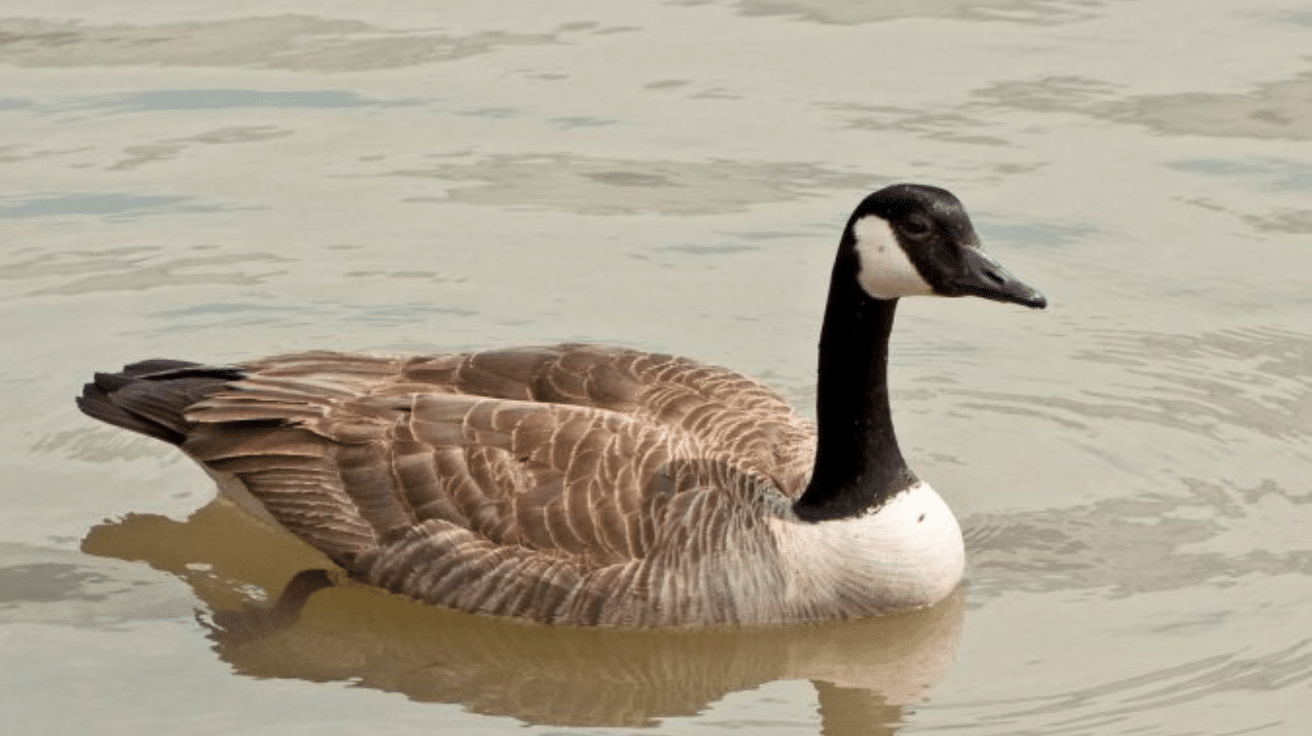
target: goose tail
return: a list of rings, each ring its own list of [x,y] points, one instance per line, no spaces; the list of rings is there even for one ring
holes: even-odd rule
[[[92,382],[84,385],[82,395],[76,399],[79,410],[95,419],[176,445],[182,445],[192,424],[184,417],[187,409],[231,381],[243,378],[243,372],[230,367],[214,367],[186,361],[161,359],[150,359],[126,366],[118,373],[97,372]]]
[[[387,495],[390,486],[384,480],[347,491],[339,471],[338,446],[331,439],[295,422],[297,418],[315,414],[327,398],[293,382],[254,382],[260,397],[252,399],[251,379],[258,368],[208,365],[176,360],[152,359],[130,365],[116,373],[97,373],[77,400],[78,407],[92,418],[176,445],[214,476],[223,495],[256,518],[290,531],[350,571],[355,556],[378,545],[378,534],[370,522],[390,521],[401,513],[402,503]]]

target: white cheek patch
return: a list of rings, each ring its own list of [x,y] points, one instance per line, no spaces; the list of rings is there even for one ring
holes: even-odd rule
[[[930,295],[934,293],[932,288],[919,273],[899,243],[888,222],[874,215],[864,217],[855,223],[854,232],[860,268],[857,278],[860,285],[871,296],[881,299],[890,299],[915,295]]]

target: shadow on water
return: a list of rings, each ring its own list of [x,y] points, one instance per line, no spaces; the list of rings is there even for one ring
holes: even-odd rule
[[[918,701],[951,667],[960,637],[965,601],[961,591],[937,607],[909,615],[821,625],[757,628],[723,628],[664,631],[554,627],[473,616],[421,604],[322,572],[328,562],[303,544],[245,517],[224,501],[214,501],[181,523],[158,515],[134,515],[94,527],[82,543],[84,553],[143,562],[183,578],[208,609],[201,616],[218,655],[244,676],[340,682],[401,694],[415,701],[459,704],[476,713],[513,717],[534,725],[651,726],[664,717],[695,715],[727,695],[778,680],[810,679],[816,687],[824,734],[893,734],[906,716],[905,705]],[[276,605],[257,600],[256,588],[282,592]]]

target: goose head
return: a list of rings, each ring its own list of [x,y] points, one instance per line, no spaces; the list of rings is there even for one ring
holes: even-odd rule
[[[945,189],[915,184],[894,184],[870,195],[857,207],[847,225],[843,240],[861,290],[874,299],[887,300],[916,295],[933,295],[951,297],[970,295],[1042,309],[1046,306],[1046,297],[1016,278],[982,250],[978,236],[960,201]]]
[[[877,511],[890,499],[920,484],[900,453],[893,428],[887,378],[889,338],[899,298],[917,295],[974,296],[1036,308],[1046,307],[1044,295],[1015,278],[981,249],[978,237],[960,201],[945,189],[913,184],[895,184],[869,195],[858,205],[847,223],[834,265],[820,341],[817,392],[817,448],[811,479],[793,508],[800,519],[815,522],[860,517]]]

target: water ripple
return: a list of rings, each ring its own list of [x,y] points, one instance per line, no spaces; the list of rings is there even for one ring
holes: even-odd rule
[[[973,400],[959,404],[977,409],[1007,413],[1022,411],[1070,428],[1117,422],[1145,423],[1214,438],[1225,437],[1239,427],[1276,439],[1292,439],[1312,435],[1312,387],[1305,378],[1312,372],[1312,335],[1271,328],[1255,328],[1181,335],[1135,331],[1092,331],[1085,337],[1090,346],[1073,356],[1079,360],[1122,367],[1117,384],[1078,390],[1077,395],[1068,397],[951,388],[944,391]]]
[[[1021,698],[949,703],[939,702],[925,706],[925,711],[951,710],[953,724],[945,727],[923,726],[916,733],[1004,733],[1010,736],[1127,733],[1205,733],[1201,731],[1161,730],[1168,725],[1177,725],[1180,718],[1178,706],[1229,693],[1251,694],[1301,688],[1312,682],[1312,639],[1301,639],[1279,650],[1262,653],[1231,653],[1205,657],[1093,686],[1056,694]],[[1207,734],[1295,734],[1300,725],[1291,721],[1288,713],[1272,712],[1258,725],[1236,730],[1206,730]]]
[[[858,0],[739,0],[738,5],[744,15],[754,16],[773,15],[791,16],[815,22],[848,25],[886,21],[901,18],[960,18],[979,21],[1000,21],[1045,25],[1074,22],[1092,17],[1097,5],[1081,2],[1062,2],[1058,0],[912,0],[873,2],[862,2]]]
[[[249,270],[238,266],[263,263],[286,263],[286,258],[268,253],[226,253],[177,256],[160,247],[129,247],[97,251],[68,250],[54,251],[5,264],[0,271],[0,278],[24,282],[35,287],[26,295],[74,295],[111,291],[140,290],[165,287],[186,287],[201,284],[229,284],[248,285],[282,273],[282,269]],[[203,251],[209,248],[201,247],[193,250]]]
[[[1101,591],[1106,598],[1117,599],[1144,593],[1177,590],[1197,585],[1226,586],[1248,575],[1312,575],[1312,550],[1303,548],[1297,529],[1312,528],[1312,492],[1289,490],[1269,480],[1247,488],[1185,478],[1185,493],[1142,493],[1132,497],[1113,498],[1068,508],[971,515],[962,520],[971,562],[971,591],[981,605],[988,598],[1016,591],[1047,592],[1070,590]]]
[[[993,83],[975,93],[978,99],[1014,108],[1046,113],[1078,113],[1109,121],[1142,125],[1167,134],[1286,140],[1312,140],[1312,72],[1306,72],[1288,79],[1267,81],[1248,92],[1214,92],[1196,91],[1122,97],[1117,87],[1101,80],[1077,76],[1061,75]]]
[[[391,171],[390,175],[478,183],[458,185],[448,191],[448,200],[494,206],[532,205],[587,214],[609,215],[651,212],[673,215],[692,215],[735,212],[756,204],[797,199],[816,189],[834,188],[859,191],[872,188],[879,178],[867,174],[845,173],[805,163],[721,161],[697,162],[623,160],[547,153],[539,154],[499,154],[470,161],[454,160],[425,167]]]
[[[462,35],[388,29],[353,20],[333,20],[304,15],[286,15],[150,25],[115,24],[105,26],[31,18],[0,19],[0,62],[21,67],[105,67],[145,64],[212,67],[257,67],[309,71],[354,71],[398,68],[433,62],[451,61],[494,51],[501,46],[554,44],[554,35],[482,31]]]

